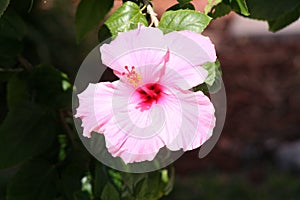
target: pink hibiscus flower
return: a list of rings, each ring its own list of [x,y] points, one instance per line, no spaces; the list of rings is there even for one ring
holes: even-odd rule
[[[215,123],[214,108],[208,97],[204,95],[201,91],[195,92],[190,91],[191,88],[204,82],[208,72],[200,66],[207,62],[214,62],[216,58],[216,53],[213,45],[209,38],[193,32],[187,31],[172,32],[164,35],[158,28],[140,26],[137,30],[121,33],[109,44],[104,44],[100,48],[102,62],[113,70],[120,80],[112,82],[102,82],[90,85],[79,95],[79,105],[75,117],[79,117],[82,121],[83,135],[91,138],[91,132],[96,132],[104,135],[107,149],[114,157],[121,157],[125,163],[129,163],[153,160],[161,148],[165,147],[173,151],[181,150],[186,151],[198,148],[211,136]]]

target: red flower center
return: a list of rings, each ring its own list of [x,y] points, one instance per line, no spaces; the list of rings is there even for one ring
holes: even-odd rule
[[[156,83],[147,83],[137,89],[137,91],[140,96],[140,100],[141,100],[137,107],[141,109],[141,111],[146,110],[147,110],[151,107],[153,103],[157,103],[162,94],[162,86]]]

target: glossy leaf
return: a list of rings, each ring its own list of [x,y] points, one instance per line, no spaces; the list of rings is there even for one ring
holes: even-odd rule
[[[56,126],[55,122],[51,116],[47,112],[47,111],[36,105],[29,104],[25,104],[17,107],[15,109],[10,111],[0,127],[0,169],[10,167],[25,161],[46,151],[55,139],[56,130]]]
[[[4,12],[7,8],[10,2],[10,0],[1,0],[0,3],[0,19],[1,17],[2,16]]]
[[[104,18],[108,12],[109,12],[113,5],[114,0],[81,0],[79,4],[76,12],[75,25],[76,25],[77,39],[78,41],[82,40],[85,35],[93,29],[97,27]]]
[[[206,28],[209,23],[211,19],[210,17],[198,11],[186,10],[178,10],[176,11],[168,11],[164,13],[162,17],[158,27],[165,33],[171,32],[174,31],[187,30],[195,32],[200,33]]]
[[[109,29],[112,34],[112,36],[116,36],[119,32],[123,32],[128,31],[134,29],[136,29],[139,23],[147,27],[148,23],[146,18],[141,11],[139,6],[135,3],[130,1],[127,1],[113,13],[110,17],[105,23]]]
[[[55,198],[57,192],[56,187],[56,183],[58,178],[58,174],[54,166],[51,165],[45,161],[31,161],[33,162],[26,163],[18,172],[12,179],[8,189],[7,200],[31,200],[35,199],[52,200]]]

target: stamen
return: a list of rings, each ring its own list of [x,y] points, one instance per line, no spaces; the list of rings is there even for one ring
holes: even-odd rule
[[[135,68],[136,67],[132,66],[130,71],[128,68],[128,66],[125,66],[124,69],[128,72],[126,73],[127,72],[122,72],[123,77],[124,76],[126,75],[127,81],[135,87],[136,87],[141,83],[142,79],[141,75],[137,72],[136,73]]]

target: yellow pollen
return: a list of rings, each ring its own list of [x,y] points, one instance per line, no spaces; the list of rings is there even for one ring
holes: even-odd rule
[[[132,67],[130,71],[129,71],[127,66],[125,66],[125,68],[127,71],[127,73],[123,72],[123,75],[126,75],[126,78],[129,83],[135,87],[136,87],[141,84],[142,80],[142,78],[140,74],[134,70],[136,68]]]

